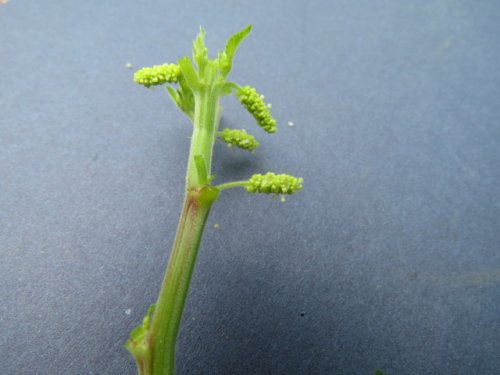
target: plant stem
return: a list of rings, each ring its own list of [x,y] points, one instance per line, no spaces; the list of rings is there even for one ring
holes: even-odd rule
[[[219,102],[221,97],[231,94],[235,94],[264,130],[271,134],[276,131],[276,123],[263,100],[263,96],[249,86],[242,87],[226,80],[231,69],[234,55],[239,45],[246,37],[251,29],[251,24],[247,27],[231,36],[227,42],[225,48],[213,59],[208,59],[208,51],[204,42],[205,32],[202,27],[193,44],[193,61],[186,56],[179,59],[177,64],[167,64],[142,69],[134,74],[134,81],[147,87],[169,83],[178,83],[178,89],[167,86],[168,91],[175,104],[186,114],[193,124],[193,129],[187,166],[185,197],[174,242],[157,302],[150,307],[141,324],[132,331],[125,347],[136,360],[139,375],[174,375],[176,343],[185,303],[199,247],[208,215],[221,190],[236,187],[244,187],[251,193],[256,192],[282,194],[290,194],[302,188],[302,179],[287,175],[269,173],[264,176],[259,174],[252,176],[251,180],[230,182],[215,186],[210,183],[215,176],[211,175],[212,156],[215,137],[220,135],[228,144],[252,151],[258,146],[258,142],[244,130],[224,129],[223,133],[217,132],[222,111]],[[225,135],[228,130],[232,136]]]
[[[224,183],[216,186],[219,190],[222,190],[237,187],[243,187],[249,182],[246,180],[242,181],[236,181]]]
[[[206,220],[213,202],[218,198],[219,189],[206,183],[210,175],[213,145],[219,120],[219,91],[215,84],[216,72],[216,67],[209,64],[206,68],[205,80],[202,88],[194,93],[195,103],[193,128],[186,178],[186,193],[174,243],[147,337],[148,352],[144,361],[147,367],[140,375],[175,375],[175,350],[177,337],[187,294]],[[205,163],[204,168],[200,168],[199,163]]]
[[[201,187],[200,180],[207,180],[211,172],[212,152],[215,139],[215,134],[218,128],[220,107],[219,102],[220,98],[219,91],[214,82],[216,75],[216,70],[209,65],[206,72],[208,84],[201,90],[195,93],[194,126],[192,137],[186,177],[186,185],[187,189]],[[197,155],[201,155],[205,160],[207,172],[208,176],[198,176],[198,172],[196,168],[194,158]]]
[[[187,191],[182,212],[180,219],[176,236],[165,275],[155,309],[148,337],[151,347],[151,369],[145,371],[143,375],[173,375],[175,371],[175,345],[184,306],[198,250],[206,220],[212,205],[218,195],[218,190],[208,186],[199,190]]]

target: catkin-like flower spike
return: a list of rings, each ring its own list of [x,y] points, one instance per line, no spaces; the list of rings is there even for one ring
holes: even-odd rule
[[[167,83],[177,83],[181,74],[179,66],[175,64],[165,64],[161,65],[157,65],[152,67],[146,67],[139,70],[135,72],[134,77],[134,82],[148,87],[155,85],[159,85]]]
[[[244,129],[241,130],[224,128],[221,132],[217,133],[218,137],[223,141],[228,144],[228,147],[235,146],[242,149],[250,151],[253,151],[260,145],[253,135],[247,133]]]
[[[244,187],[248,192],[253,193],[276,194],[292,194],[301,189],[302,189],[303,178],[300,178],[285,174],[277,174],[269,172],[264,175],[258,174],[253,175],[246,183]]]
[[[257,92],[255,88],[248,86],[244,86],[237,91],[236,94],[239,100],[243,105],[253,116],[257,122],[266,132],[270,133],[274,133],[276,130],[276,120],[273,118],[267,105],[264,101],[264,97]]]

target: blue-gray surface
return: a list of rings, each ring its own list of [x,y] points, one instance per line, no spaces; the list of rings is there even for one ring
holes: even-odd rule
[[[132,83],[128,62],[135,68],[175,60],[188,52],[200,24],[206,26],[209,47],[217,50],[231,33],[252,22],[255,29],[239,50],[231,79],[258,87],[267,96],[282,127],[276,135],[263,134],[233,98],[226,101],[223,124],[250,129],[262,143],[255,156],[217,145],[215,167],[220,181],[243,178],[261,170],[285,171],[305,177],[305,190],[283,203],[237,190],[225,192],[212,212],[195,271],[182,326],[177,353],[179,374],[371,374],[378,366],[388,375],[421,374],[498,374],[500,366],[500,47],[500,4],[496,1],[435,0],[419,1],[189,1],[12,1],[0,6],[0,368],[1,374],[134,374],[135,364],[122,345],[156,297],[180,210],[190,129],[186,119],[173,107],[163,89],[147,90]]]

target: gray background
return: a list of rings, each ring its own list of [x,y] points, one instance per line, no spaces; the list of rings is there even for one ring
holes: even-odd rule
[[[282,127],[273,137],[261,132],[234,98],[226,99],[223,126],[246,128],[261,140],[261,149],[254,155],[216,145],[215,171],[219,182],[244,178],[255,172],[271,170],[304,176],[305,190],[283,203],[264,196],[249,196],[239,189],[225,192],[212,211],[193,279],[178,344],[178,374],[371,374],[378,366],[388,375],[421,374],[498,374],[500,338],[500,121],[500,4],[496,1],[435,0],[421,1],[156,1],[12,1],[0,7],[0,370],[2,374],[134,374],[135,364],[122,345],[157,295],[181,205],[190,126],[162,89],[148,90],[133,84],[128,62],[136,68],[171,61],[188,53],[200,24],[207,28],[207,42],[213,55],[230,34],[252,22],[255,29],[239,50],[231,78],[240,84],[252,84],[267,96]]]

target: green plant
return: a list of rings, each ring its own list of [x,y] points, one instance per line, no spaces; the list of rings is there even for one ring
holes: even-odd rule
[[[187,168],[184,204],[170,257],[157,302],[151,306],[141,325],[133,330],[129,340],[125,346],[135,358],[140,375],[170,375],[175,373],[175,345],[186,297],[198,249],[206,220],[212,205],[222,190],[235,187],[244,187],[248,192],[281,195],[294,193],[302,188],[303,179],[288,175],[271,173],[254,175],[246,181],[229,182],[218,185],[212,184],[214,178],[211,174],[212,153],[215,140],[219,139],[229,145],[252,151],[258,147],[258,141],[244,130],[225,129],[218,131],[221,113],[220,98],[234,93],[242,104],[253,116],[260,127],[268,133],[274,133],[276,129],[276,122],[262,96],[253,88],[249,86],[242,87],[226,79],[231,69],[234,55],[240,43],[251,32],[251,26],[247,26],[229,39],[223,51],[219,53],[215,59],[209,59],[204,40],[205,33],[202,28],[193,45],[193,62],[187,57],[180,58],[177,64],[166,64],[141,69],[134,74],[134,81],[147,87],[168,84],[176,84],[177,88],[167,85],[167,90],[175,104],[189,118],[193,125],[193,130]]]

